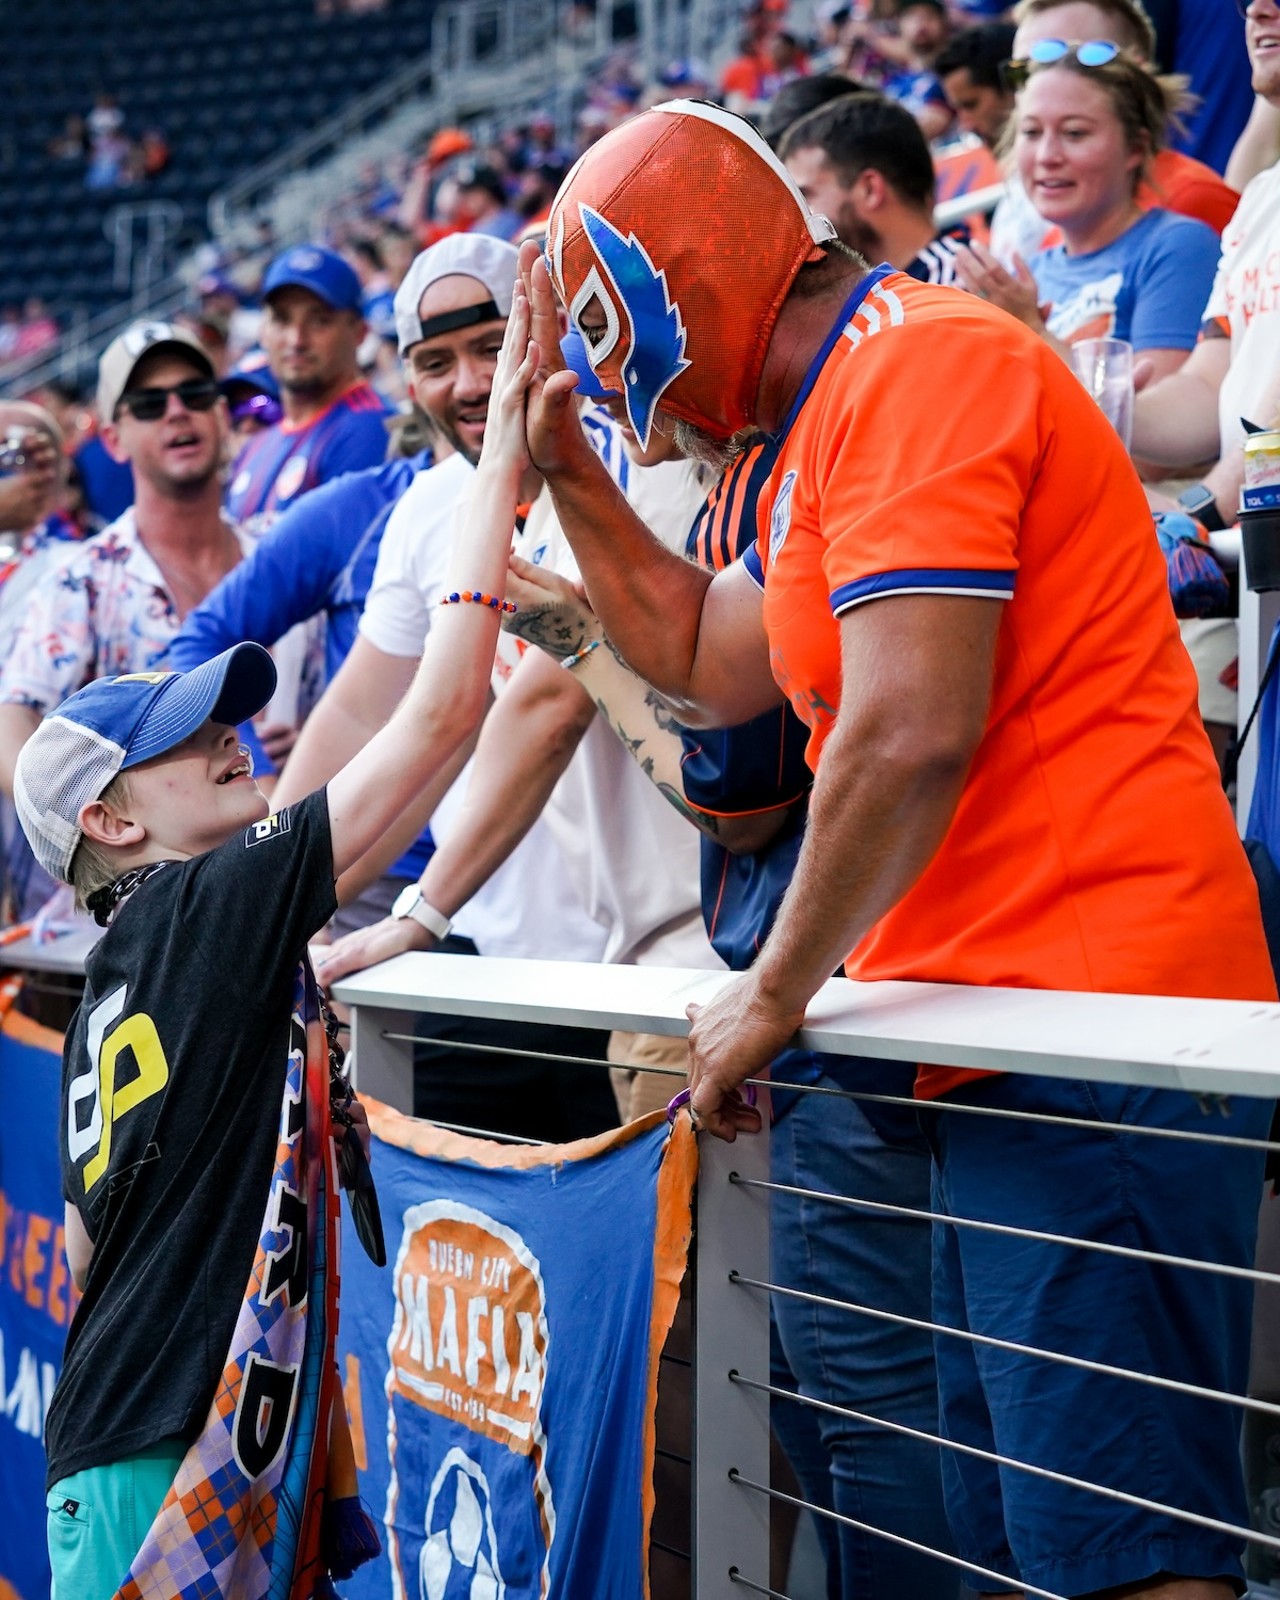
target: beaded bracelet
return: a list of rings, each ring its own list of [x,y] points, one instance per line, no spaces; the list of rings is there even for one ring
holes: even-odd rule
[[[507,614],[515,614],[518,609],[516,604],[496,596],[476,591],[456,591],[441,597],[440,605],[467,603],[477,603]]]
[[[560,666],[565,669],[572,670],[602,643],[601,639],[597,638],[590,641],[575,653],[561,660]]]

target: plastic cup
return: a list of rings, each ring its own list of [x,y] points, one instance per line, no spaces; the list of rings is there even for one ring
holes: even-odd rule
[[[1127,452],[1131,444],[1134,402],[1134,350],[1127,341],[1114,338],[1094,338],[1080,341],[1071,346],[1072,363],[1079,379],[1094,398],[1119,436]]]

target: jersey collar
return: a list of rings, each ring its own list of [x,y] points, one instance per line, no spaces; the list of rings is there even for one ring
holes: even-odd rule
[[[871,290],[895,270],[889,263],[881,263],[858,282],[841,309],[823,343],[808,367],[799,390],[780,428],[768,437],[779,447],[790,431],[844,329]]]

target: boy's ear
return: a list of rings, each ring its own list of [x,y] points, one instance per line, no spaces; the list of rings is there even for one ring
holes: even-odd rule
[[[84,835],[94,843],[112,848],[124,848],[140,844],[146,837],[145,829],[140,822],[133,821],[117,813],[108,805],[98,799],[87,803],[81,808],[78,819]]]

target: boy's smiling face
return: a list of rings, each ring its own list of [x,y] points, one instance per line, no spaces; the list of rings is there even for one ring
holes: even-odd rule
[[[236,728],[209,721],[172,750],[127,770],[129,801],[117,820],[118,836],[102,840],[128,853],[128,866],[163,859],[188,859],[216,847],[269,813],[269,804],[252,776],[252,761],[240,745]],[[85,818],[86,832],[98,833]]]

